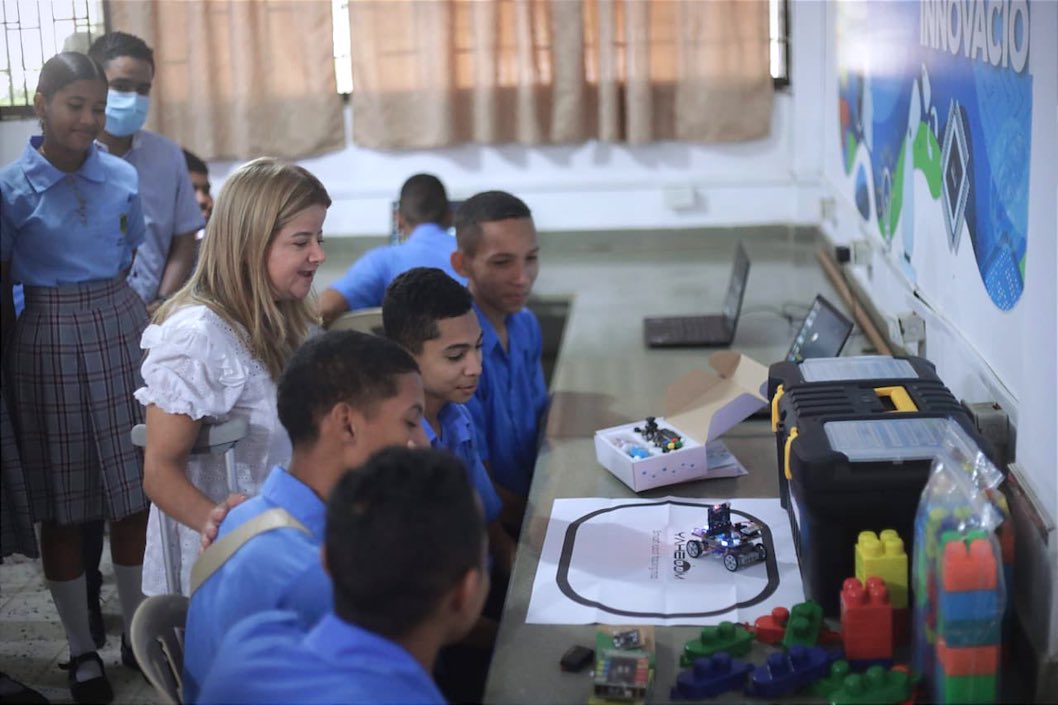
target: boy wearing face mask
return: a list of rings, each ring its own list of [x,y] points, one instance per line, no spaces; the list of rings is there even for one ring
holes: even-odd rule
[[[94,41],[87,53],[104,67],[108,81],[106,124],[97,141],[110,153],[122,158],[137,168],[147,230],[146,239],[138,250],[128,281],[151,312],[166,298],[182,286],[193,268],[195,235],[204,225],[204,219],[197,203],[181,147],[173,141],[143,128],[149,110],[149,96],[155,71],[153,51],[141,38],[122,32],[111,32]]]
[[[108,84],[105,127],[95,140],[102,149],[134,166],[139,177],[139,189],[146,229],[144,240],[137,250],[127,278],[128,283],[152,313],[162,301],[181,287],[190,274],[194,260],[196,232],[204,227],[205,221],[197,203],[181,147],[172,140],[144,129],[154,71],[153,51],[142,39],[123,32],[113,32],[96,39],[87,53],[104,68]],[[101,648],[106,639],[99,598],[102,577],[98,569],[103,547],[103,522],[92,522],[85,526],[82,535],[82,557],[84,561],[91,633],[96,646]],[[122,660],[127,666],[136,667],[130,649],[122,643]]]

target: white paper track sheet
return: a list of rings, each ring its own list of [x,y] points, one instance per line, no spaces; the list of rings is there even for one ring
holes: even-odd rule
[[[614,624],[707,625],[725,620],[750,622],[777,606],[789,607],[805,599],[788,518],[777,499],[689,499],[669,497],[661,500],[588,498],[558,499],[554,502],[529,604],[526,622],[542,624]],[[731,502],[731,523],[754,521],[760,525],[767,558],[732,572],[726,569],[721,556],[707,553],[695,558],[686,549],[693,528],[707,525],[707,507],[722,501]]]

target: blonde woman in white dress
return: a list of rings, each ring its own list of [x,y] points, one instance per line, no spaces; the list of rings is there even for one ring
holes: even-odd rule
[[[288,436],[277,420],[275,382],[288,359],[316,324],[315,303],[310,300],[314,275],[324,260],[322,229],[330,198],[319,180],[305,169],[263,157],[243,165],[225,181],[207,229],[198,263],[188,283],[160,308],[141,339],[147,353],[141,369],[145,383],[135,396],[146,408],[145,491],[152,501],[143,571],[143,592],[149,595],[167,592],[159,509],[177,524],[171,554],[180,575],[180,592],[188,595],[191,566],[199,553],[200,535],[214,507],[229,496],[223,455],[189,454],[203,425],[243,417],[249,422],[249,434],[234,447],[239,494],[255,494],[272,466],[288,464],[291,451]]]

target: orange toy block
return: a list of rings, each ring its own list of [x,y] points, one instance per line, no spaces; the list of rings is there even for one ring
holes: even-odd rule
[[[973,539],[968,544],[962,540],[952,540],[945,543],[942,561],[942,589],[951,592],[958,592],[996,589],[998,572],[996,558],[989,541],[985,539]]]
[[[938,641],[936,647],[936,656],[943,669],[944,675],[953,676],[995,675],[998,669],[999,651],[999,645],[958,647],[948,646],[942,636]]]

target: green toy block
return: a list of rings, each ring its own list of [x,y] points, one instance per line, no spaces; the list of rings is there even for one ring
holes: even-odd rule
[[[844,683],[844,679],[851,674],[851,669],[849,663],[843,659],[835,660],[831,665],[829,675],[817,681],[810,686],[808,692],[820,698],[829,699],[831,695],[841,689]]]
[[[720,651],[725,651],[734,656],[743,656],[748,653],[753,641],[753,635],[743,627],[728,621],[723,621],[718,625],[704,627],[698,639],[687,642],[680,660],[681,667],[691,667],[695,659],[712,655]]]
[[[830,699],[831,705],[859,705],[863,704],[886,705],[896,705],[907,700],[911,693],[911,682],[908,672],[896,670],[889,670],[879,665],[869,667],[864,674],[852,674],[845,678],[841,689],[831,694]]]
[[[821,627],[823,616],[823,611],[821,606],[812,599],[792,607],[783,640],[783,646],[787,648],[791,646],[798,645],[809,647],[816,645]]]
[[[977,675],[975,676],[943,676],[939,703],[956,705],[967,704],[979,705],[997,702],[997,677],[993,675]]]

